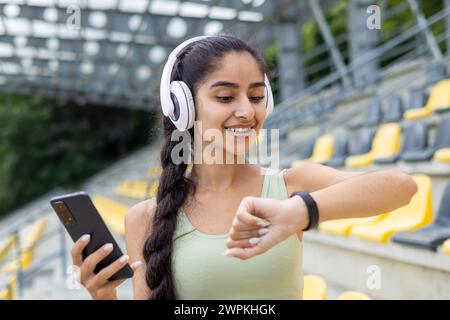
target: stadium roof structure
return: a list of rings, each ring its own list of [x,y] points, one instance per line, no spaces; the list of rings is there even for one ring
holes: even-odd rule
[[[198,35],[209,35],[221,32],[231,33],[256,42],[263,49],[274,42],[273,25],[281,14],[298,0],[192,0],[186,1],[164,0],[27,0],[0,0],[0,91],[10,91],[26,94],[41,95],[74,100],[81,104],[85,103],[150,109],[158,98],[157,91],[162,67],[170,50],[187,38]],[[300,11],[294,13],[295,19],[303,19]]]

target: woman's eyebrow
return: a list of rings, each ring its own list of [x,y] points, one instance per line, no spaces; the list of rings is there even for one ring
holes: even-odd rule
[[[210,90],[211,89],[218,86],[223,86],[233,88],[239,88],[239,85],[236,83],[234,83],[226,81],[217,81],[210,86]],[[263,86],[264,88],[265,84],[264,82],[254,82],[249,85],[249,88],[253,88]]]

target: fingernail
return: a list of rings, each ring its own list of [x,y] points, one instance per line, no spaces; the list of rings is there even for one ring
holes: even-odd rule
[[[255,245],[253,244],[257,244],[260,240],[260,238],[254,237],[249,240],[250,244]]]
[[[132,263],[131,266],[132,268],[136,268],[136,269],[140,267],[142,264],[142,262],[140,261],[136,261]]]
[[[230,252],[231,251],[227,250],[226,251],[222,253],[222,255],[230,257],[234,257],[230,254]]]
[[[109,244],[104,245],[103,249],[106,251],[111,251],[113,247],[112,243],[107,243]]]
[[[270,225],[270,222],[266,221],[264,221],[260,220],[259,222],[258,220],[258,225],[262,227],[266,227]]]
[[[90,234],[84,234],[82,237],[82,241],[85,242],[89,242],[90,240],[90,236],[91,238]]]
[[[120,263],[124,263],[124,262],[128,261],[129,257],[128,255],[123,255],[119,260]]]
[[[267,228],[261,228],[258,230],[258,234],[263,235],[267,233],[268,233],[269,229]]]

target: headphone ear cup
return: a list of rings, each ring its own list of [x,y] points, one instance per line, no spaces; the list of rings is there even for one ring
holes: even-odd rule
[[[192,127],[195,119],[195,110],[193,98],[192,94],[188,86],[182,81],[172,81],[170,85],[170,94],[172,101],[174,105],[174,113],[169,117],[174,124],[180,131],[184,131]]]
[[[273,95],[270,85],[266,86],[266,93],[267,97],[266,110],[266,114],[265,118],[267,119],[267,118],[272,112],[274,108],[274,104]]]

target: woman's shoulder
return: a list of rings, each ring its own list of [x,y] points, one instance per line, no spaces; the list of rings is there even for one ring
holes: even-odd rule
[[[140,228],[148,229],[150,220],[152,221],[156,208],[156,201],[153,199],[147,199],[136,204],[131,207],[127,212],[125,216],[125,224],[128,229],[133,229]]]

